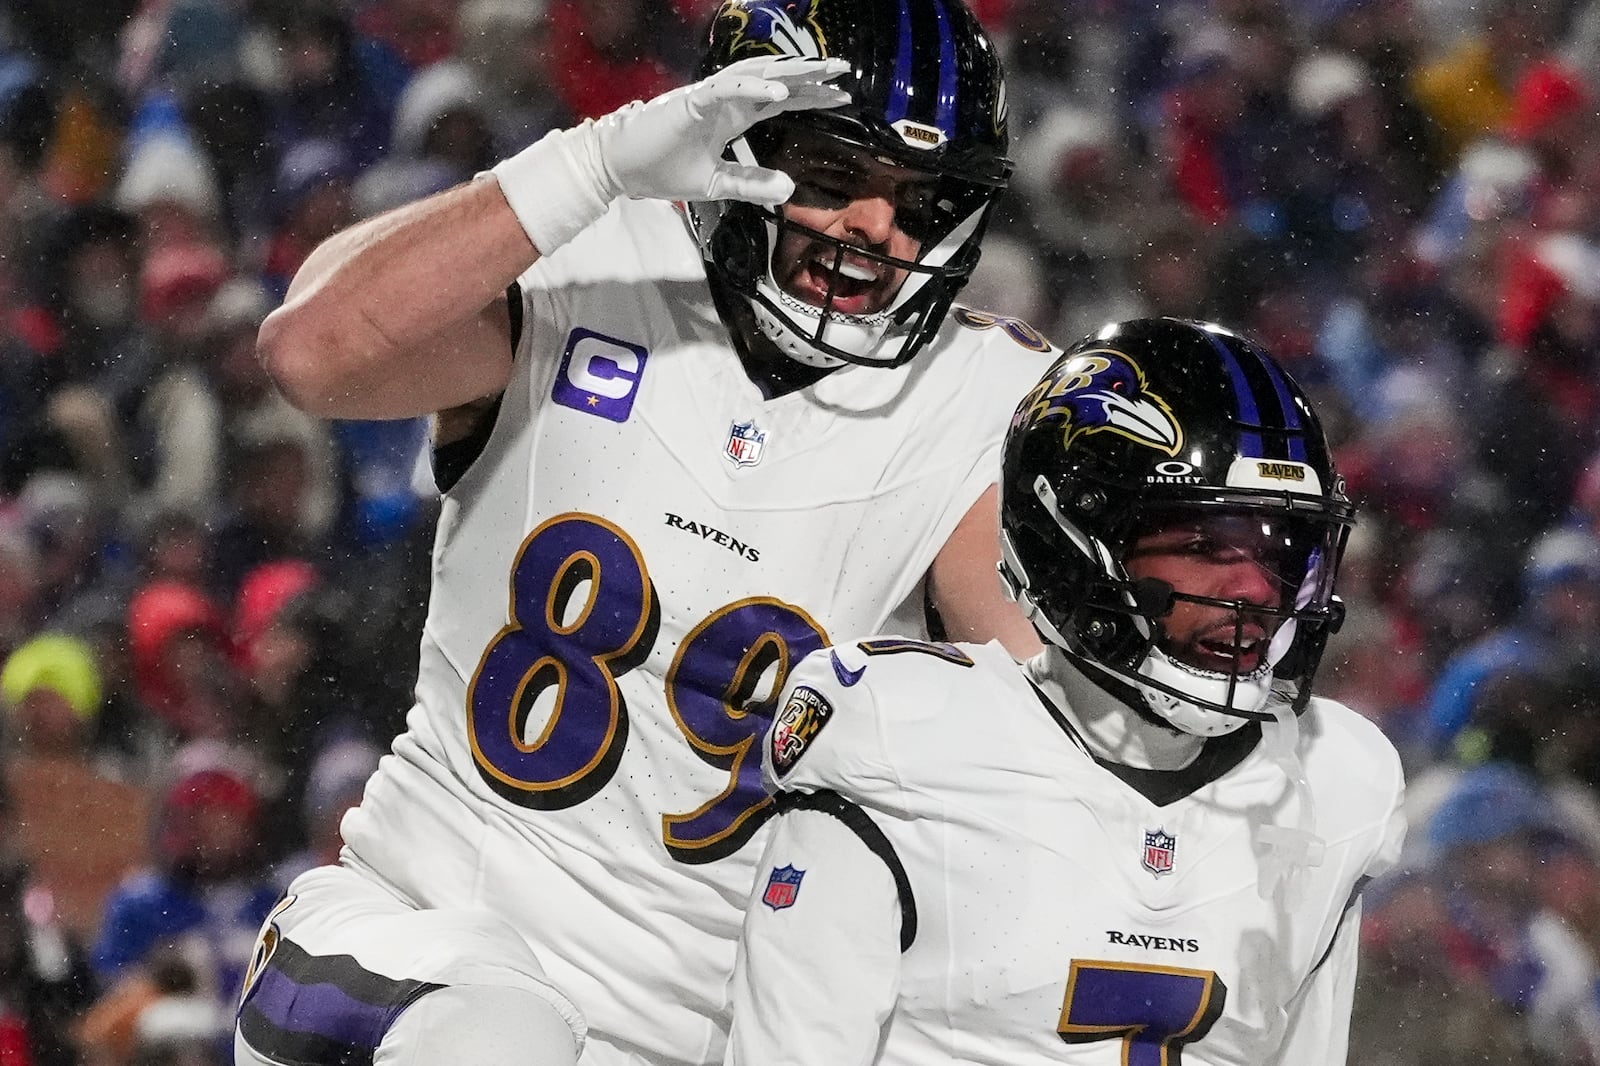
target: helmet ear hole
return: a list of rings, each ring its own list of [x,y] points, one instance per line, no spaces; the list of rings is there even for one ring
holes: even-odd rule
[[[1074,634],[1083,651],[1096,660],[1106,663],[1135,663],[1143,656],[1148,643],[1130,617],[1096,606],[1082,606],[1073,612],[1068,632]]]
[[[1093,610],[1084,610],[1084,617],[1077,625],[1077,629],[1087,649],[1098,657],[1107,657],[1112,646],[1116,644],[1121,628],[1117,620],[1104,612]]]
[[[1106,503],[1106,497],[1104,492],[1098,489],[1086,489],[1076,494],[1073,498],[1072,505],[1079,514],[1086,517],[1096,516],[1104,510]]]
[[[728,225],[726,218],[723,224],[718,226],[710,239],[710,253],[721,266],[720,276],[738,292],[747,296],[755,292],[759,274],[764,271],[762,240],[763,227],[759,225]],[[729,213],[750,211],[742,205],[732,205],[727,209]]]

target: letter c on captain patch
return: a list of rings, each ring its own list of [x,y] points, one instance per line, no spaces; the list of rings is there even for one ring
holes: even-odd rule
[[[619,423],[627,421],[637,396],[648,355],[644,347],[581,327],[572,330],[568,337],[551,394],[554,403]]]

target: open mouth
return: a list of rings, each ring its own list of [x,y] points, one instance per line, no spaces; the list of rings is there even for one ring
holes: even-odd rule
[[[1268,637],[1263,627],[1251,625],[1238,632],[1231,627],[1210,634],[1191,643],[1182,657],[1198,668],[1223,674],[1252,675],[1263,665],[1268,647]]]
[[[821,307],[828,303],[830,290],[832,310],[851,315],[866,315],[877,310],[878,296],[888,267],[851,255],[840,257],[832,252],[819,252],[805,261],[797,277],[798,296],[817,307]]]

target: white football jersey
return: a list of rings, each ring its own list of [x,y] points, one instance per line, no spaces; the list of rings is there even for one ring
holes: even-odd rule
[[[1082,744],[1071,716],[1054,707],[998,645],[935,645],[880,639],[818,653],[797,668],[763,756],[783,809],[753,889],[733,996],[729,1063],[918,1066],[946,1062],[1023,1066],[1341,1064],[1346,1044],[1363,882],[1392,865],[1403,836],[1401,769],[1395,751],[1372,724],[1338,703],[1314,699],[1302,718],[1299,750],[1322,851],[1320,864],[1302,866],[1281,892],[1263,883],[1264,827],[1297,827],[1299,799],[1281,763],[1269,760],[1256,725],[1211,741],[1184,771],[1112,771]]]
[[[901,369],[845,367],[807,388],[767,401],[745,374],[713,305],[701,262],[680,214],[665,202],[621,200],[604,219],[527,274],[515,373],[483,452],[444,498],[434,553],[431,603],[423,636],[416,708],[343,831],[354,856],[422,906],[484,905],[513,924],[589,1021],[590,1048],[607,1044],[663,1065],[721,1059],[726,991],[743,906],[761,849],[750,841],[774,809],[762,783],[758,744],[789,666],[835,637],[921,623],[925,573],[962,516],[999,475],[999,448],[1012,411],[1055,354],[1023,323],[969,311],[954,311],[930,346]]]

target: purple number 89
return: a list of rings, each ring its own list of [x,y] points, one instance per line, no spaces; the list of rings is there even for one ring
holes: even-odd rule
[[[570,513],[549,519],[528,535],[519,551],[511,579],[510,621],[487,645],[467,692],[469,742],[480,777],[499,795],[518,805],[539,810],[563,810],[588,800],[612,778],[628,737],[628,708],[615,680],[641,663],[654,647],[660,608],[641,550],[623,530],[598,516]],[[728,786],[691,813],[663,815],[663,835],[670,854],[684,862],[709,862],[735,852],[772,813],[753,752],[771,720],[775,698],[793,663],[828,641],[822,627],[800,608],[760,596],[722,607],[688,633],[680,644],[666,678],[667,704],[697,757],[728,774]],[[539,737],[526,739],[528,714],[542,695],[553,709]]]

